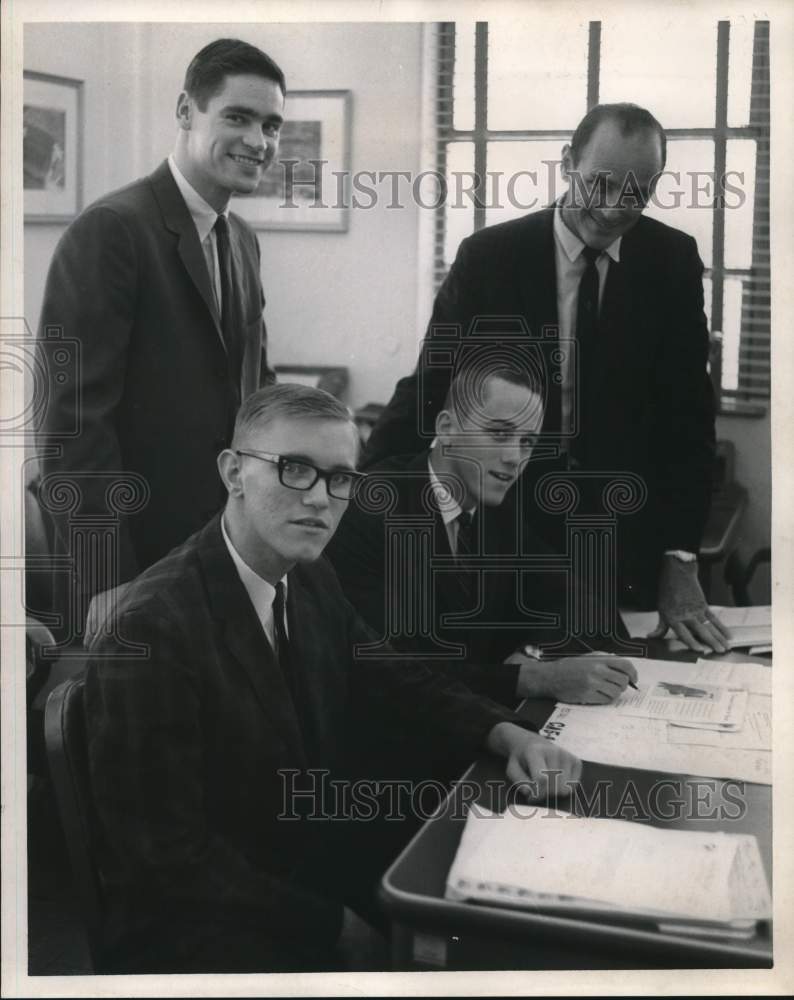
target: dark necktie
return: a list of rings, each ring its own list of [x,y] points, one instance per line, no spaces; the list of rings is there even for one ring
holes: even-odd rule
[[[590,420],[589,408],[587,404],[589,387],[591,383],[592,367],[598,341],[599,277],[596,262],[602,251],[586,246],[581,253],[586,262],[586,267],[579,284],[576,320],[577,364],[572,387],[578,401],[579,425],[579,432],[572,449],[574,455],[581,461],[585,459],[586,445],[586,437]]]
[[[273,613],[276,656],[292,698],[293,704],[305,745],[308,751],[308,742],[310,735],[310,728],[307,723],[307,713],[308,707],[302,687],[302,676],[300,672],[300,664],[292,660],[289,640],[286,629],[286,613],[285,592],[284,583],[280,581],[275,584],[275,595],[272,606]]]
[[[458,529],[455,555],[457,560],[462,560],[471,556],[474,550],[473,517],[472,512],[462,511],[456,519]],[[467,608],[471,606],[475,580],[475,571],[470,567],[463,567],[459,570],[458,577],[465,599]]]
[[[275,586],[275,595],[272,606],[273,612],[276,655],[290,687],[292,687],[289,643],[286,628],[286,612],[284,588],[283,581],[278,581]]]
[[[464,558],[472,554],[473,547],[473,516],[471,512],[461,511],[456,520],[458,528],[456,548],[456,556]]]
[[[235,320],[233,268],[229,232],[229,224],[225,215],[218,215],[214,228],[216,233],[221,295],[221,329],[227,353],[232,382],[239,389],[241,372],[240,331]]]

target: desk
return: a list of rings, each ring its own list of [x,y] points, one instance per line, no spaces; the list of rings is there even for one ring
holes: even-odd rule
[[[762,922],[754,939],[731,940],[660,933],[652,924],[605,922],[453,902],[444,899],[445,880],[465,824],[466,800],[499,812],[505,808],[507,791],[502,760],[488,756],[477,761],[454,787],[440,813],[428,821],[387,871],[381,884],[381,899],[392,921],[392,967],[405,970],[702,968],[707,967],[772,967],[771,925]],[[770,885],[772,862],[771,788],[767,786],[585,763],[579,800],[561,800],[560,807],[595,816],[611,815],[675,829],[714,830],[756,834]],[[539,726],[553,710],[553,702],[540,700],[524,703],[519,712]],[[593,799],[597,781],[607,781],[608,795]],[[720,659],[747,660],[752,658],[732,653]],[[686,817],[694,806],[701,818]],[[648,655],[662,657],[659,648]],[[683,654],[666,658],[689,658]],[[727,818],[741,811],[739,818]]]

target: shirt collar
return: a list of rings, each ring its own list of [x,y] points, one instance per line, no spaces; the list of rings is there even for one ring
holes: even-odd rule
[[[463,511],[449,489],[438,477],[433,468],[430,455],[428,455],[428,470],[430,483],[433,490],[436,503],[444,524],[447,525],[455,521]],[[468,511],[473,515],[477,506],[472,506]]]
[[[225,514],[221,518],[221,528],[224,541],[240,578],[248,593],[260,620],[266,618],[272,614],[272,606],[275,596],[275,587],[259,575],[248,566],[236,550],[227,532],[225,525]],[[284,584],[286,601],[286,576],[280,581]]]
[[[555,237],[571,263],[575,262],[581,254],[585,246],[582,240],[569,229],[562,219],[561,205],[559,201],[555,207],[553,222],[554,233]],[[603,250],[614,262],[619,262],[620,258],[621,235],[608,246]]]
[[[214,209],[195,189],[184,176],[179,169],[172,154],[168,158],[168,164],[175,182],[195,223],[200,242],[204,243],[212,230],[219,215]],[[228,219],[228,208],[223,213]]]

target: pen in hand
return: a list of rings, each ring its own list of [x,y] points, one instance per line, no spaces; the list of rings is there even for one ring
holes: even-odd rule
[[[628,681],[628,685],[634,690],[638,691],[639,689],[636,683],[629,677]],[[598,655],[607,656],[611,654],[605,653],[599,653]],[[626,671],[620,671],[624,673]],[[620,668],[615,668],[618,669]]]

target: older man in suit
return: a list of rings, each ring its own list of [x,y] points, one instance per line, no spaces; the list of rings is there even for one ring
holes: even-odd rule
[[[442,668],[474,689],[508,705],[526,696],[598,704],[614,701],[637,676],[630,660],[600,655],[571,656],[542,663],[542,644],[550,648],[564,644],[586,655],[607,648],[616,635],[600,634],[592,647],[566,641],[567,582],[562,572],[531,558],[548,556],[548,547],[530,530],[519,533],[515,505],[505,504],[530,458],[542,425],[544,408],[539,389],[517,365],[497,362],[460,372],[451,384],[442,410],[437,414],[434,447],[415,456],[395,456],[370,469],[366,487],[352,502],[327,550],[348,599],[374,631],[400,650],[423,658],[446,653]],[[411,564],[395,563],[405,549],[398,537],[410,537]],[[389,505],[378,502],[390,495]]]
[[[367,445],[367,465],[390,455],[421,451],[435,432],[433,425],[456,365],[472,351],[514,351],[530,341],[544,347],[549,365],[545,440],[563,442],[554,468],[571,470],[586,493],[589,473],[608,476],[628,472],[643,479],[648,497],[642,510],[622,519],[618,536],[617,564],[623,601],[660,610],[660,634],[671,625],[681,640],[699,651],[724,651],[725,630],[706,602],[697,578],[697,554],[709,507],[714,445],[714,400],[707,372],[708,334],[703,310],[702,265],[693,238],[642,215],[666,160],[666,134],[650,112],[631,104],[598,105],[587,114],[562,152],[562,169],[569,188],[558,204],[514,221],[484,229],[464,240],[437,298],[417,371],[398,382],[394,395]]]
[[[266,362],[259,246],[254,231],[228,208],[231,195],[253,193],[277,152],[286,87],[282,71],[264,52],[242,41],[222,38],[206,46],[191,60],[176,108],[177,136],[173,152],[151,175],[96,201],[70,225],[57,246],[49,271],[42,308],[39,341],[42,352],[57,344],[58,336],[78,341],[77,391],[65,380],[52,379],[41,453],[43,497],[63,495],[64,484],[76,494],[68,512],[56,502],[56,555],[77,560],[73,573],[55,573],[56,607],[65,617],[64,632],[80,635],[91,595],[130,579],[193,533],[224,502],[215,470],[215,456],[228,441],[239,402],[274,376]],[[91,557],[91,537],[98,524],[117,528],[112,544]],[[114,493],[110,483],[126,476],[126,486]]]
[[[357,880],[363,855],[345,846],[347,826],[324,820],[324,802],[315,800],[305,821],[297,819],[306,796],[291,794],[297,776],[312,768],[366,772],[359,713],[379,719],[383,732],[408,729],[429,759],[454,745],[471,755],[484,748],[507,758],[507,775],[513,781],[537,780],[539,796],[547,793],[552,769],[560,770],[560,789],[579,777],[580,762],[520,725],[512,712],[413,662],[389,660],[358,662],[353,650],[376,639],[345,599],[331,567],[320,557],[352,494],[356,480],[357,433],[346,410],[329,394],[303,386],[281,385],[259,391],[242,404],[231,447],[217,461],[228,495],[224,513],[134,582],[120,601],[120,623],[126,642],[104,635],[92,654],[86,681],[86,715],[92,783],[103,836],[103,873],[112,903],[106,930],[119,967],[128,971],[260,971],[335,967],[359,921],[343,904],[341,882]],[[354,840],[365,843],[375,825],[369,820]],[[142,658],[131,659],[128,641],[142,644]]]

